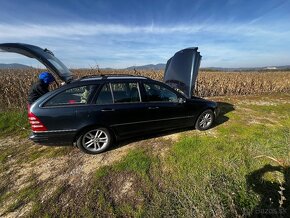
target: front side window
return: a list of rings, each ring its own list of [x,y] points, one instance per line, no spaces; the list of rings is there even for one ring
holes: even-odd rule
[[[76,104],[87,104],[90,97],[95,87],[94,85],[90,85],[86,86],[83,86],[71,88],[64,91],[58,94],[48,101],[45,105],[46,106],[58,106]]]
[[[129,82],[127,83],[111,83],[112,90],[114,98],[114,103],[127,103],[140,102],[141,100],[139,92],[138,82]]]
[[[145,100],[148,102],[161,102],[159,101],[166,102],[177,102],[178,100],[178,98],[176,94],[170,90],[162,86],[152,83],[144,83],[146,98]]]

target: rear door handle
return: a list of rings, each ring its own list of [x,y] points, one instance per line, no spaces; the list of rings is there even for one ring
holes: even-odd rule
[[[159,107],[148,107],[149,110],[159,109]]]
[[[105,112],[111,112],[116,110],[114,109],[103,109],[100,111]]]

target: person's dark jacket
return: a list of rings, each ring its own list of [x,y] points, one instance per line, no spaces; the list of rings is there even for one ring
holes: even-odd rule
[[[28,97],[28,101],[29,105],[30,105],[43,95],[47,93],[48,91],[49,93],[49,85],[44,83],[40,80],[37,83],[33,84],[33,85],[30,90]]]

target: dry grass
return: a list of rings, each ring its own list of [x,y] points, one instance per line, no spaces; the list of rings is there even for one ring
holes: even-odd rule
[[[267,93],[290,93],[290,72],[286,71],[239,72],[213,72],[201,71],[198,77],[196,88],[194,91],[195,95],[204,97],[207,96],[243,95]],[[27,94],[30,88],[31,84],[37,80],[37,75],[42,70],[34,69],[27,69],[23,70],[0,70],[0,90],[1,94],[0,99],[0,109],[9,108],[26,108]],[[162,81],[163,77],[163,71],[154,71],[150,70],[146,71],[126,70],[109,70],[88,69],[84,70],[73,70],[76,77],[79,77],[87,75],[104,74],[127,74],[140,75]]]

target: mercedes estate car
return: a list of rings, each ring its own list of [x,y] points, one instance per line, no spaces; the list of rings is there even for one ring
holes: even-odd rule
[[[49,50],[26,44],[12,43],[0,44],[0,51],[19,53],[38,60],[42,63],[61,79],[66,82],[66,84],[42,96],[31,105],[28,113],[28,117],[32,130],[30,139],[37,143],[49,145],[71,144],[75,143],[83,152],[95,154],[105,151],[117,140],[134,137],[138,135],[154,133],[161,131],[192,126],[199,130],[205,130],[211,127],[218,113],[217,103],[191,96],[194,70],[194,56],[200,58],[196,48],[191,48],[173,56],[167,63],[165,75],[168,84],[142,76],[122,75],[104,75],[88,76],[74,80],[72,73]],[[187,73],[186,67],[189,71],[190,80],[186,75],[174,76],[181,67]],[[190,61],[189,67],[186,63],[180,67],[176,67],[184,62],[180,61],[180,56]]]

